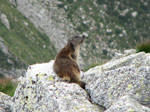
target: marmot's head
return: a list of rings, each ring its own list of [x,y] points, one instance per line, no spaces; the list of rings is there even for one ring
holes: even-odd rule
[[[69,44],[74,47],[79,46],[82,42],[83,44],[83,42],[85,38],[84,34],[83,36],[75,36],[70,39],[69,38],[68,44]]]

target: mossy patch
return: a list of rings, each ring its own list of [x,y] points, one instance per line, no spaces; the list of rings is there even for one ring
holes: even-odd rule
[[[53,76],[49,76],[48,79],[50,81],[54,81],[54,80]]]

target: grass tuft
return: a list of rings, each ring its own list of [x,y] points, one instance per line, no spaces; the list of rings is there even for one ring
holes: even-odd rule
[[[101,65],[100,63],[93,63],[89,65],[84,67],[83,70],[85,72],[89,70],[91,68]]]
[[[0,92],[2,92],[10,96],[13,96],[17,87],[17,82],[13,82],[11,78],[0,78]]]
[[[141,39],[141,41],[139,42],[137,42],[136,47],[136,52],[141,52],[150,53],[150,39]]]

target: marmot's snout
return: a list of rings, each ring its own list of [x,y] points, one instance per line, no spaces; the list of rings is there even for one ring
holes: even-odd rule
[[[82,37],[83,41],[86,37],[84,34]]]
[[[84,33],[83,34],[79,36],[81,38],[82,38],[81,44],[82,42],[83,44],[83,42],[88,36],[88,34]]]
[[[82,44],[85,38],[85,36],[73,36],[75,37],[71,37],[73,38],[68,41],[68,42],[73,44],[74,46],[74,47],[79,45]]]

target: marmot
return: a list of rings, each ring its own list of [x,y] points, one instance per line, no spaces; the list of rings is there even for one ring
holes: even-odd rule
[[[58,76],[64,80],[66,80],[72,83],[76,83],[81,86],[81,87],[85,89],[85,85],[86,85],[82,80],[81,82],[80,69],[77,63],[77,59],[79,54],[80,48],[80,44],[84,42],[83,41],[85,37],[86,36],[75,36],[68,40],[68,42],[66,46],[60,50],[56,57],[53,67],[54,71]]]

